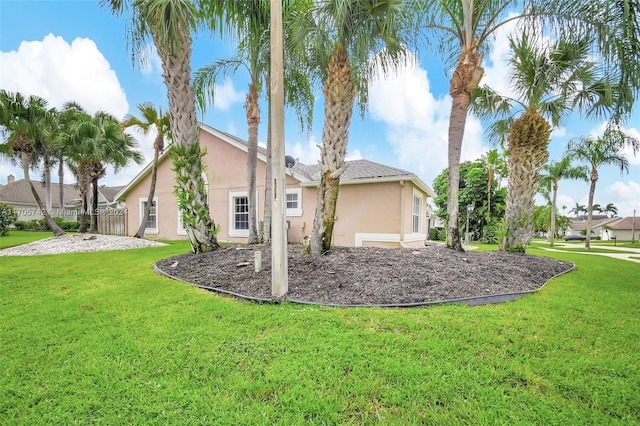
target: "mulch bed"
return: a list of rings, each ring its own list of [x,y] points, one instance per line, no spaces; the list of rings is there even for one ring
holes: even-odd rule
[[[441,246],[432,246],[416,249],[390,249],[363,247],[353,248],[336,248],[324,256],[316,257],[305,254],[305,247],[291,244],[288,249],[289,288],[284,300],[327,305],[405,305],[430,303],[502,294],[528,292],[538,289],[551,278],[572,269],[573,263],[548,258],[516,253],[495,252],[457,252]],[[223,247],[213,252],[197,255],[185,254],[158,261],[156,267],[163,273],[186,282],[255,299],[271,300],[271,246],[232,245]],[[254,253],[257,249],[262,252],[262,272],[254,272]]]

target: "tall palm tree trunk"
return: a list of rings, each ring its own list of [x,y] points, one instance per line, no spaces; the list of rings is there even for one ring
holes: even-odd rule
[[[546,162],[549,155],[547,149],[551,128],[544,118],[536,110],[527,110],[521,117],[514,121],[510,128],[508,137],[509,155],[508,163],[509,169],[508,193],[506,203],[506,229],[500,248],[505,251],[511,251],[524,252],[533,234],[533,213],[534,199],[540,178],[539,171]]]
[[[447,229],[446,243],[447,247],[459,251],[463,251],[460,235],[459,222],[459,176],[461,151],[471,94],[478,86],[484,72],[481,66],[482,60],[482,55],[478,53],[475,47],[465,48],[460,57],[450,82],[449,92],[452,99],[448,137],[448,167],[449,171],[448,180]]]
[[[65,235],[65,232],[58,226],[49,213],[45,207],[33,183],[30,178],[29,171],[29,154],[23,151],[21,154],[22,164],[25,179],[29,185],[31,191],[33,196],[49,227],[52,231],[55,237]]]
[[[556,223],[556,212],[557,194],[558,184],[556,180],[552,185],[552,202],[551,215],[550,234],[549,239],[551,248],[554,244]]]
[[[590,179],[590,187],[588,199],[587,214],[586,238],[585,245],[585,249],[590,249],[590,245],[592,224],[593,202],[596,185],[598,178],[599,178],[597,170],[594,166],[592,169]]]
[[[62,212],[64,212],[64,163],[63,158],[61,155],[58,160],[59,161],[58,166],[58,176],[59,194],[58,192],[59,200],[59,205]]]
[[[154,151],[154,157],[153,162],[151,179],[149,192],[141,223],[135,235],[136,238],[144,238],[146,228],[154,198],[157,179],[157,173],[159,153],[159,149],[157,147]],[[158,146],[156,144],[154,147]]]
[[[269,100],[268,105],[269,113],[267,138],[266,161],[265,197],[262,236],[262,242],[268,245],[271,241],[271,231],[272,209],[273,180],[272,165],[272,153],[271,130],[271,103]]]
[[[177,183],[176,192],[180,208],[183,212],[184,223],[193,253],[200,253],[210,251],[219,247],[217,240],[215,224],[211,217],[204,190],[206,186],[202,176],[204,169],[202,161],[203,153],[199,144],[199,132],[195,107],[195,97],[190,81],[191,70],[190,63],[192,49],[189,28],[184,28],[180,33],[180,39],[175,41],[179,46],[173,49],[162,44],[160,37],[153,33],[153,39],[162,63],[164,81],[168,91],[169,107],[173,137],[177,144],[173,151],[173,157]]]
[[[352,77],[352,73],[347,50],[343,45],[338,44],[331,58],[328,68],[328,76],[323,90],[325,102],[324,111],[323,145],[320,158],[321,178],[318,190],[318,199],[310,245],[311,254],[318,255],[329,250],[331,246],[339,188],[340,177],[346,168],[345,161],[349,127],[355,98],[355,84]]]
[[[249,231],[248,244],[255,244],[259,242],[257,226],[256,178],[258,126],[260,121],[260,111],[258,101],[259,95],[255,84],[252,80],[250,84],[245,105],[248,128],[248,145],[247,168],[248,208]]]
[[[90,216],[91,218],[91,223],[89,233],[98,233],[98,199],[99,195],[98,188],[98,177],[94,177],[92,180],[92,195],[91,199],[92,203]]]
[[[52,164],[45,160],[44,167],[44,176],[45,184],[46,192],[45,190],[46,200],[45,204],[47,212],[52,213],[52,191],[51,174],[51,170]]]

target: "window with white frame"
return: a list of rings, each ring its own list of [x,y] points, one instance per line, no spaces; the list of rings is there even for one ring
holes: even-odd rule
[[[286,216],[302,216],[302,188],[296,188],[292,189],[286,189]]]
[[[422,196],[418,193],[414,192],[413,195],[412,221],[412,233],[421,233],[421,226],[422,208],[423,200]]]
[[[229,207],[230,211],[229,218],[229,237],[249,237],[249,212],[248,197],[246,192],[230,192]]]
[[[158,221],[158,201],[157,196],[152,202],[149,214],[146,225],[145,233],[153,234],[157,234],[159,230]],[[144,199],[140,198],[140,221],[142,221],[147,204],[148,199]]]

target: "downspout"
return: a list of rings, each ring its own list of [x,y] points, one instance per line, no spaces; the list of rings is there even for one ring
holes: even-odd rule
[[[401,188],[400,217],[400,227],[399,231],[400,237],[400,244],[402,247],[404,243],[405,227],[405,195],[406,191],[405,188],[405,183],[402,179],[399,183],[400,183]]]

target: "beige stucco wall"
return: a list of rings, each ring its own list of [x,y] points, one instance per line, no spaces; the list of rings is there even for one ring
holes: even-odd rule
[[[341,246],[368,245],[387,246],[399,246],[400,242],[424,240],[426,232],[426,194],[416,189],[411,181],[399,181],[341,185],[336,214],[337,219],[334,231],[333,245]],[[229,232],[231,218],[231,198],[234,193],[246,193],[246,151],[203,131],[201,135],[201,144],[208,151],[204,159],[207,165],[205,173],[209,184],[209,203],[212,217],[220,229],[218,236],[219,241],[246,242],[246,237],[231,236]],[[146,236],[150,238],[169,239],[184,239],[187,235],[178,231],[179,218],[176,198],[174,194],[175,174],[171,169],[171,159],[167,155],[159,165],[155,198],[158,203],[158,231],[148,230]],[[286,218],[289,224],[288,241],[292,243],[303,243],[306,236],[311,235],[317,199],[317,186],[301,186],[297,180],[287,175],[286,184],[287,190],[298,190],[301,196],[301,210]],[[129,234],[137,232],[142,213],[140,200],[147,200],[150,177],[150,172],[126,194]],[[266,164],[258,159],[257,168],[257,190],[258,222],[264,217],[264,196]],[[417,234],[412,233],[412,206],[414,190],[422,194],[421,232]]]

